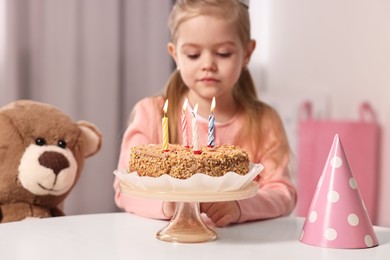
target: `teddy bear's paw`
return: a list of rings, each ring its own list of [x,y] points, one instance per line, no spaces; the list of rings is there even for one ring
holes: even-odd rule
[[[36,217],[27,217],[21,220],[22,221],[31,221],[40,219],[42,218]]]

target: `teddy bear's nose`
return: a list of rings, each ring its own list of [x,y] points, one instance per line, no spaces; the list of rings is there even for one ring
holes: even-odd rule
[[[46,151],[39,157],[39,161],[40,165],[53,170],[54,174],[56,174],[56,175],[62,170],[68,167],[69,167],[69,162],[66,157],[62,154],[57,152],[47,151]]]

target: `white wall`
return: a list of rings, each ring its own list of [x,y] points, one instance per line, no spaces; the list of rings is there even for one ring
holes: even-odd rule
[[[390,174],[390,163],[388,159],[390,152],[390,63],[390,1],[384,0],[362,0],[358,1],[344,0],[315,1],[309,0],[252,0],[251,5],[252,19],[254,36],[258,42],[257,54],[254,58],[251,69],[257,83],[261,85],[258,89],[281,110],[284,118],[291,119],[293,115],[285,114],[285,111],[296,111],[296,107],[292,107],[304,98],[312,98],[320,108],[319,114],[333,118],[347,118],[354,119],[358,117],[357,108],[362,101],[367,100],[372,104],[377,113],[379,121],[382,127],[382,144],[381,167],[379,191],[379,215],[377,224],[390,226],[390,188]],[[295,134],[290,131],[289,136],[294,140]],[[289,127],[295,122],[286,122]],[[284,106],[283,100],[290,100]]]

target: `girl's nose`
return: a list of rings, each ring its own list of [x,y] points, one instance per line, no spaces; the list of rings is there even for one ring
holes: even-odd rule
[[[206,54],[208,55],[204,55],[202,63],[202,69],[205,71],[215,71],[216,69],[216,64],[214,60],[214,59],[211,54]]]

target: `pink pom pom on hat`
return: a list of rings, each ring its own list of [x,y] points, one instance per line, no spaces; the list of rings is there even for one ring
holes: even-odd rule
[[[306,244],[323,247],[351,249],[354,248],[370,248],[378,245],[378,241],[357,185],[353,175],[342,145],[338,135],[336,134],[324,169],[319,181],[304,224],[302,230],[300,241]]]

